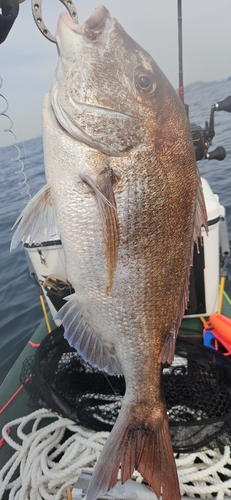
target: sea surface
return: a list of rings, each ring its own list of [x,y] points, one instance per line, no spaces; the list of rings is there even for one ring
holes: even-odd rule
[[[11,228],[28,201],[27,185],[23,184],[24,178],[23,173],[18,173],[22,167],[20,161],[16,160],[18,153],[14,146],[0,148],[0,252],[0,384],[43,316],[39,300],[34,285],[30,283],[27,277],[27,263],[22,246],[12,253],[9,251],[12,234]],[[231,113],[215,112],[215,129],[216,133],[211,150],[218,146],[223,146],[226,150],[226,158],[222,162],[202,160],[199,164],[201,175],[207,179],[215,193],[219,195],[220,203],[226,207],[229,241],[231,245]],[[205,120],[209,120],[211,105],[231,94],[231,81],[222,82],[198,83],[186,87],[185,102],[190,106],[190,121],[204,127]],[[23,164],[31,197],[44,185],[45,181],[43,158],[42,137],[18,144]],[[231,269],[229,265],[229,280],[226,284],[226,289],[231,296]]]

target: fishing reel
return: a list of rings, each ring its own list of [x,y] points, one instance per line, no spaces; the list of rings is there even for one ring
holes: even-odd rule
[[[212,105],[210,115],[209,124],[206,120],[204,129],[196,124],[192,123],[190,125],[196,158],[197,161],[204,159],[222,161],[226,156],[226,152],[224,148],[220,146],[214,150],[210,152],[207,152],[212,142],[212,140],[215,134],[214,121],[214,115],[215,111],[222,111],[231,112],[231,96],[229,96],[223,100]]]

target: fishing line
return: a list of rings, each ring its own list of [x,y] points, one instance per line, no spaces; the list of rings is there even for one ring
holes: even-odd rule
[[[114,395],[118,395],[118,391],[116,391],[116,390],[111,383],[105,371],[102,372],[104,376],[112,390],[114,394]]]
[[[1,111],[0,112],[0,116],[2,116],[6,118],[9,122],[9,124],[8,128],[4,129],[4,132],[7,133],[12,134],[13,138],[13,143],[10,145],[16,150],[16,154],[17,153],[15,157],[10,160],[13,162],[17,162],[20,166],[19,170],[15,170],[15,174],[23,176],[23,180],[18,182],[18,185],[23,186],[21,193],[24,197],[28,197],[28,199],[23,200],[26,205],[31,198],[30,191],[30,189],[27,181],[27,177],[26,174],[24,170],[25,165],[21,158],[21,151],[19,147],[17,145],[17,137],[13,130],[13,121],[9,115],[7,113],[9,106],[9,104],[5,96],[1,93],[0,96],[5,102],[5,106],[3,110]],[[3,81],[1,75],[0,78],[0,88],[2,87]],[[24,156],[25,154],[25,148],[24,150]],[[25,190],[24,188],[25,185]]]

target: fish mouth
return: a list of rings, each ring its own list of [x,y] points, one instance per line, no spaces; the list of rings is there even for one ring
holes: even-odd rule
[[[102,33],[105,29],[108,21],[112,20],[111,19],[110,13],[106,7],[102,5],[100,5],[92,14],[84,24],[83,27],[83,34],[90,40],[96,40]]]
[[[104,31],[108,31],[111,28],[113,20],[108,10],[105,6],[101,5],[96,8],[89,18],[82,24],[76,24],[76,23],[69,14],[64,12],[60,14],[60,23],[64,22],[67,27],[76,33],[83,35],[86,39],[90,41],[94,41],[98,40]]]

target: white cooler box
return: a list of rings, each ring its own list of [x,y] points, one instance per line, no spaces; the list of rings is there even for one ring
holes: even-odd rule
[[[224,206],[220,205],[218,196],[214,194],[206,180],[202,178],[202,183],[206,206],[208,218],[209,233],[207,237],[205,230],[202,228],[203,245],[200,249],[200,253],[198,253],[195,244],[194,253],[194,264],[191,270],[190,285],[190,298],[188,308],[185,312],[185,317],[203,316],[208,316],[217,311],[218,303],[219,291],[220,247],[219,229],[220,223],[220,218],[225,218],[225,211]]]

